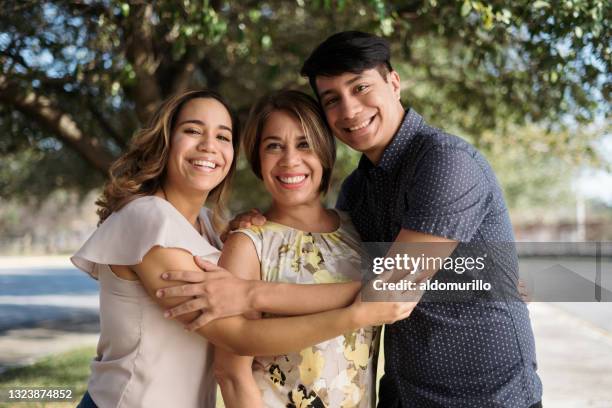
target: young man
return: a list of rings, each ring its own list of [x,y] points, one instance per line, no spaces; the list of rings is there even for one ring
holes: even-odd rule
[[[512,242],[514,238],[506,205],[492,169],[482,155],[473,147],[461,139],[427,125],[421,116],[412,109],[404,110],[400,100],[400,77],[390,64],[390,50],[386,41],[374,35],[353,31],[334,34],[318,46],[304,64],[301,73],[307,77],[324,110],[329,125],[337,138],[362,154],[358,167],[343,183],[337,204],[338,208],[349,213],[364,242],[386,242],[405,243],[454,241],[484,246],[494,242]],[[534,339],[526,306],[523,302],[426,302],[420,301],[408,319],[385,326],[385,374],[380,383],[378,407],[522,407],[541,407],[542,386],[536,371]],[[514,252],[502,254],[499,258],[513,264],[516,256]],[[509,275],[498,277],[503,281],[515,281],[518,277]]]

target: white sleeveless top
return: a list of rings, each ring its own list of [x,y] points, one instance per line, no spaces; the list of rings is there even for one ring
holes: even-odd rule
[[[149,196],[134,200],[107,218],[71,260],[76,266],[100,281],[100,337],[97,349],[97,356],[91,363],[91,375],[88,386],[91,397],[100,408],[113,407],[157,407],[214,408],[216,399],[216,386],[212,370],[213,351],[211,344],[197,334],[185,332],[180,322],[164,318],[163,311],[148,294],[140,282],[121,279],[112,272],[109,265],[134,265],[140,263],[149,250],[156,246],[182,249],[216,263],[221,252],[208,242],[220,243],[213,232],[205,208],[198,217],[207,237],[201,236],[178,210],[163,198]]]

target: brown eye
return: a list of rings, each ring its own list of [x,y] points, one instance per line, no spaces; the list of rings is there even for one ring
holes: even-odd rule
[[[198,130],[200,129],[192,128],[186,128],[184,131],[185,133],[190,134],[200,134],[202,133]]]
[[[265,148],[267,150],[278,150],[281,148],[281,144],[276,142],[272,142],[272,143],[267,144]]]
[[[339,99],[335,97],[327,99],[324,103],[324,106],[331,106],[337,102],[338,100]]]

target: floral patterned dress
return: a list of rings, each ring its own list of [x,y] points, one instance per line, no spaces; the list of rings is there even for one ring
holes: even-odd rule
[[[324,407],[343,408],[368,408],[374,406],[376,365],[378,342],[378,330],[374,328],[364,328],[335,338],[294,353],[268,357],[254,357],[253,375],[261,391],[265,406],[272,408],[320,408]],[[360,243],[358,234],[346,214],[339,212],[341,223],[337,230],[329,233],[309,233],[270,221],[260,227],[255,226],[237,231],[250,237],[254,244],[261,264],[262,281],[311,284],[343,282],[360,279]]]

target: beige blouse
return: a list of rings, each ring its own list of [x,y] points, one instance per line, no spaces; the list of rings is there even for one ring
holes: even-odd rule
[[[71,259],[75,265],[100,282],[100,337],[97,349],[97,357],[91,362],[91,375],[88,386],[91,397],[100,408],[113,407],[160,407],[215,408],[216,388],[212,370],[213,352],[211,344],[197,334],[185,332],[180,322],[163,318],[163,311],[148,294],[140,282],[121,279],[112,272],[109,265],[133,265],[139,263],[152,247],[179,248],[217,263],[220,252],[209,243],[215,237],[204,208],[199,218],[207,237],[202,237],[174,206],[162,198],[151,196],[134,200],[106,220]]]

